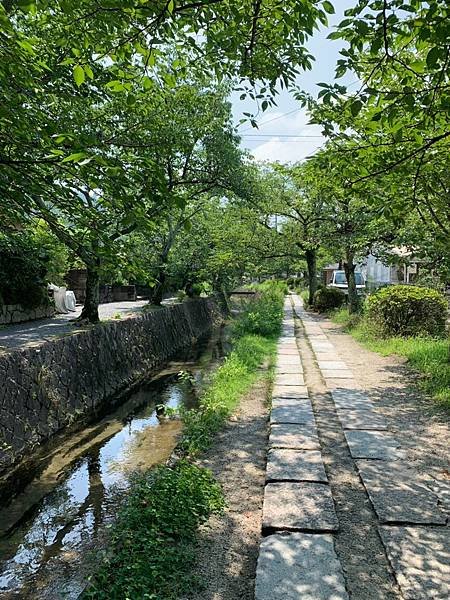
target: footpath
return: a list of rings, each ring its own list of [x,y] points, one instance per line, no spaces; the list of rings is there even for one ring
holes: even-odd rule
[[[408,451],[390,429],[387,422],[328,338],[318,319],[305,312],[298,296],[293,295],[285,300],[282,336],[279,341],[276,374],[273,390],[269,443],[263,510],[263,532],[257,569],[255,600],[370,600],[374,599],[447,600],[450,596],[450,566],[449,487],[436,487],[435,480],[418,473],[408,461]],[[308,376],[312,382],[315,370],[320,379],[323,393],[316,394],[305,379],[304,361],[308,362]]]

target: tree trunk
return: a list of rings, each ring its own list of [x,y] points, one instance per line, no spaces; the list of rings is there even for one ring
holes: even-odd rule
[[[99,274],[100,260],[95,265],[89,264],[87,268],[86,295],[84,305],[80,316],[78,320],[82,321],[86,320],[90,323],[95,323],[99,322],[99,315],[98,311],[99,301],[99,290],[100,276]]]
[[[167,280],[167,275],[164,269],[160,267],[157,277],[157,282],[155,286],[152,291],[150,299],[150,303],[157,306],[161,305],[165,288],[166,278]]]
[[[312,307],[314,300],[314,295],[317,290],[317,255],[315,249],[311,249],[305,251],[305,256],[307,264],[308,276],[308,283],[309,291],[308,304]]]
[[[348,290],[348,308],[350,314],[357,312],[359,307],[359,300],[357,292],[355,276],[355,272],[354,255],[350,250],[347,250],[346,255],[346,260],[344,263],[344,268],[347,280]]]

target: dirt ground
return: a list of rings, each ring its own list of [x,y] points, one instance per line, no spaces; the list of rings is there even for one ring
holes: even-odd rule
[[[196,573],[200,582],[199,589],[193,594],[189,596],[189,600],[253,600],[255,572],[260,540],[263,496],[265,477],[268,430],[268,407],[267,403],[268,387],[267,378],[262,378],[242,400],[238,410],[226,426],[217,437],[214,444],[204,456],[200,464],[210,469],[222,486],[227,504],[227,509],[223,515],[211,518],[206,525],[202,527],[197,552],[197,568]]]

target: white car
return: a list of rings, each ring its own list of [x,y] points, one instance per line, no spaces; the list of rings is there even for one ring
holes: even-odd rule
[[[342,290],[348,296],[348,285],[346,275],[344,270],[333,270],[332,280],[328,287],[336,288]],[[361,294],[365,292],[365,283],[364,278],[361,272],[355,272],[355,280],[357,293]]]

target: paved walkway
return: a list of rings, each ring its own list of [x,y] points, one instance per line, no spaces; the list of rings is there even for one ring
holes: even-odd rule
[[[71,322],[81,314],[82,307],[77,305],[77,311],[66,314],[58,315],[53,318],[39,320],[20,324],[3,326],[0,330],[0,351],[12,350],[39,345],[55,337],[82,331],[76,324]],[[137,316],[148,302],[147,300],[132,302],[118,302],[103,304],[99,306],[99,315],[101,320],[113,319],[119,315],[122,319]]]
[[[279,342],[276,375],[272,398],[271,425],[263,513],[263,533],[257,570],[255,600],[347,600],[350,596],[355,600],[396,598],[407,600],[447,600],[450,596],[450,531],[447,514],[449,489],[435,489],[435,480],[419,475],[407,461],[407,451],[390,431],[384,418],[358,383],[352,371],[341,358],[316,318],[304,311],[300,299],[293,294],[293,312],[290,297],[285,301],[282,337]],[[311,396],[306,385],[302,358],[313,362],[325,385],[325,394]],[[295,316],[303,330],[296,338]]]

